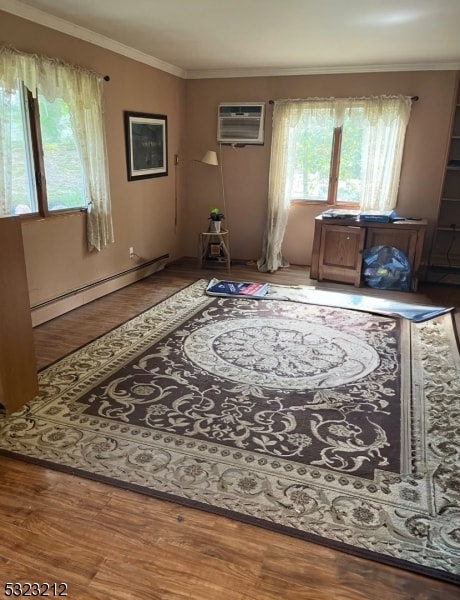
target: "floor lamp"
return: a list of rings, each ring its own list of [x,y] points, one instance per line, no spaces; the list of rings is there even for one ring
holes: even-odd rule
[[[223,209],[223,213],[227,221],[227,230],[228,228],[228,215],[226,205],[224,182],[222,162],[222,155],[220,155],[220,162],[215,151],[208,150],[202,158],[200,162],[213,166],[216,166],[220,168],[221,184],[222,195]]]

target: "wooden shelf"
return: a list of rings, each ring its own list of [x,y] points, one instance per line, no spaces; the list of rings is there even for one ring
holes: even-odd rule
[[[447,265],[437,265],[433,264],[428,267],[426,278],[426,282],[433,283],[451,285],[460,285],[460,267],[456,267]]]
[[[437,224],[434,233],[430,255],[428,270],[436,265],[443,269],[460,268],[460,221],[460,120],[460,80],[457,76],[457,93],[456,102],[451,117],[451,126],[447,162],[444,173],[443,190],[438,209]]]
[[[229,239],[229,234],[228,230],[221,229],[219,232],[213,231],[203,232],[199,234],[198,261],[199,268],[202,268],[206,263],[208,267],[210,264],[226,266],[229,271],[231,268],[231,263]]]
[[[446,260],[437,259],[436,261],[430,264],[429,268],[434,269],[447,269],[460,273],[460,266],[456,266],[451,264]]]

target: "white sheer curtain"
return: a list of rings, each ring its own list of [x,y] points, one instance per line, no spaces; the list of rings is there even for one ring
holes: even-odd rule
[[[360,205],[360,210],[391,210],[396,207],[400,178],[405,136],[411,110],[412,102],[410,97],[397,96],[399,97],[381,97],[358,101],[362,106],[367,127],[366,147],[362,151],[364,172],[362,183]]]
[[[279,102],[275,102],[273,117],[273,123],[270,164],[268,198],[268,211],[262,252],[262,256],[257,263],[259,271],[268,272],[273,272],[281,267],[285,267],[289,264],[282,255],[282,244],[288,217],[293,179],[295,160],[295,147],[292,143],[292,130],[297,118],[297,111],[293,110],[293,106]]]
[[[73,130],[75,135],[84,171],[87,188],[88,211],[87,218],[87,243],[90,250],[100,250],[113,241],[113,232],[102,101],[103,77],[88,70],[40,56],[21,53],[9,47],[1,47],[0,52],[0,86],[5,96],[17,89],[18,83],[22,81],[35,98],[39,91],[50,103],[59,97],[69,105]],[[0,130],[0,192],[7,186],[11,163],[11,152],[8,148],[8,115],[1,113]],[[8,205],[8,189],[5,195],[5,209]],[[6,112],[7,103],[3,103],[5,107]]]
[[[379,96],[366,98],[316,98],[301,100],[282,100],[274,102],[272,140],[270,165],[267,220],[261,257],[257,263],[260,271],[271,272],[288,265],[282,254],[282,245],[287,222],[294,181],[294,173],[298,159],[296,151],[300,129],[305,130],[305,126],[312,122],[333,128],[341,127],[346,119],[359,119],[363,124],[365,133],[361,147],[362,171],[360,210],[389,210],[396,206],[405,134],[411,110],[411,98],[400,96],[395,97]]]

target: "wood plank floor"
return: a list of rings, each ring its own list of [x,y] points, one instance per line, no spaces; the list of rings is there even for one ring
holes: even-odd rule
[[[6,582],[65,582],[68,586],[68,597],[77,600],[183,599],[204,600],[364,600],[372,598],[383,600],[458,600],[460,588],[439,581],[379,564],[215,515],[147,497],[110,486],[14,460],[0,457],[0,599]],[[38,327],[34,331],[38,364],[43,367],[118,325],[200,277],[228,277],[226,271],[196,270],[194,261],[181,261],[148,278]],[[306,268],[292,267],[275,274],[261,274],[251,265],[236,265],[232,270],[231,279],[311,285]],[[460,307],[460,288],[426,285],[416,294],[396,294],[397,298]],[[327,288],[353,290],[349,286],[323,285]],[[388,296],[392,295],[367,289],[362,292]]]

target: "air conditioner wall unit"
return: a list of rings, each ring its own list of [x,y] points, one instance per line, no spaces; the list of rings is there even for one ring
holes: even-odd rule
[[[243,145],[256,144],[262,145],[264,142],[264,127],[265,103],[257,103],[246,102],[242,103],[222,103],[218,105],[217,141],[224,144],[239,144]]]

